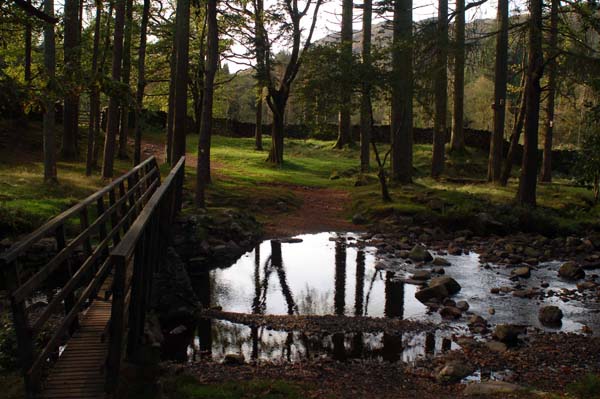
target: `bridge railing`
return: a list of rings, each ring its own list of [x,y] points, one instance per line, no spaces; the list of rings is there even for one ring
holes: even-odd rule
[[[0,255],[0,271],[4,277],[10,300],[21,368],[25,379],[25,387],[28,397],[34,397],[39,392],[44,375],[44,370],[52,359],[58,358],[60,346],[77,330],[79,314],[94,301],[112,269],[109,253],[135,224],[138,217],[144,210],[152,195],[160,186],[160,172],[155,158],[151,157],[105,187],[54,218]],[[41,266],[30,258],[35,247],[48,238],[54,249]],[[40,291],[51,292],[47,305],[35,312],[31,306]],[[42,332],[49,335],[50,339],[44,340],[41,349],[37,343]],[[47,323],[52,318],[54,323]]]
[[[185,169],[185,157],[181,157],[162,184],[153,194],[136,220],[117,246],[110,253],[110,264],[114,267],[112,312],[109,324],[110,346],[107,360],[106,389],[108,393],[113,393],[117,387],[121,361],[125,354],[135,362],[143,333],[145,318],[145,311],[150,301],[153,275],[157,271],[161,256],[165,254],[172,237],[170,229],[174,218],[181,205],[181,193]],[[126,349],[124,352],[125,342],[124,336],[127,335]]]

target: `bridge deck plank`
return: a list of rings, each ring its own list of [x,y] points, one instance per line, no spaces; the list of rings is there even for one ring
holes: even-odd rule
[[[49,372],[41,397],[45,399],[99,399],[105,397],[105,364],[108,347],[108,340],[103,340],[102,335],[105,331],[105,327],[111,317],[111,300],[105,300],[105,292],[109,291],[113,279],[109,277],[104,283],[99,296],[87,310],[85,314],[80,320],[80,329],[70,338],[61,355]]]

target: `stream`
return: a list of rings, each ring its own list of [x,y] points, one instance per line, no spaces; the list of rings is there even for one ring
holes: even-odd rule
[[[172,337],[168,334],[165,351],[169,359],[183,361],[208,357],[218,361],[230,353],[243,354],[245,358],[270,361],[295,361],[324,357],[339,360],[374,358],[383,360],[411,362],[419,358],[458,348],[451,338],[453,334],[465,332],[468,314],[477,314],[486,318],[492,325],[506,323],[526,325],[550,331],[580,332],[584,324],[600,332],[600,305],[570,291],[569,300],[559,294],[565,290],[573,290],[576,284],[557,278],[560,261],[537,265],[529,279],[511,282],[510,269],[482,266],[476,253],[458,256],[440,255],[452,264],[444,268],[446,275],[455,279],[463,288],[451,299],[467,301],[470,306],[467,316],[448,322],[414,298],[419,287],[405,282],[416,269],[415,265],[402,259],[383,256],[357,233],[338,234],[325,232],[278,240],[267,240],[229,266],[193,275],[192,283],[204,307],[231,312],[268,315],[331,315],[389,317],[436,323],[437,331],[399,334],[379,333],[314,333],[277,331],[264,327],[247,326],[222,320],[203,320]],[[496,287],[520,285],[522,289],[539,287],[544,283],[550,284],[544,292],[558,295],[544,295],[544,300],[519,298],[508,293],[503,295],[491,294],[490,290]],[[546,328],[538,322],[538,313],[540,305],[558,305],[565,314],[560,328]],[[422,269],[433,268],[427,264]]]

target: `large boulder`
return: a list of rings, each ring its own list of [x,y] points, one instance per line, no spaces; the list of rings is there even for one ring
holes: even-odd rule
[[[438,285],[436,286],[423,288],[415,293],[415,298],[421,302],[426,303],[433,299],[442,300],[450,295],[443,285]]]
[[[545,306],[540,308],[538,316],[539,319],[542,324],[548,326],[560,326],[562,322],[563,314],[560,308],[556,306]]]
[[[450,277],[446,276],[443,276],[432,279],[429,285],[431,287],[438,286],[442,286],[448,291],[449,295],[453,295],[457,293],[461,290],[461,286],[457,281]]]
[[[441,301],[449,296],[457,293],[461,289],[460,284],[450,277],[444,276],[431,279],[429,286],[420,290],[415,293],[415,298],[424,303],[426,303],[435,298]]]
[[[410,252],[408,257],[412,260],[418,262],[429,262],[433,260],[432,256],[429,252],[424,246],[418,244],[414,246]]]
[[[558,272],[559,276],[566,279],[573,280],[577,280],[585,278],[585,271],[574,262],[569,261],[561,265]]]

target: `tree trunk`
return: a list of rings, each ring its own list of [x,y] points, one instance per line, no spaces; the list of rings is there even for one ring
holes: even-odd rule
[[[166,140],[166,159],[168,164],[172,164],[171,154],[172,156],[173,129],[174,125],[175,105],[175,84],[176,68],[177,52],[175,34],[173,34],[173,44],[169,62],[170,70],[170,79],[168,101],[168,106]]]
[[[119,109],[120,97],[115,91],[110,96],[108,108],[106,132],[103,161],[103,169],[102,176],[110,179],[113,175],[113,166],[115,153],[116,139],[119,129]],[[125,0],[115,0],[115,21],[113,47],[112,68],[112,72],[111,76],[113,83],[121,82],[121,64],[123,56],[123,40],[125,16]]]
[[[539,113],[541,92],[540,81],[542,76],[543,70],[542,33],[542,17],[543,0],[529,0],[530,15],[529,30],[529,49],[527,74],[526,95],[525,131],[524,138],[524,149],[517,201],[523,205],[536,206],[537,161],[539,117]]]
[[[515,124],[510,137],[510,143],[499,183],[503,186],[506,186],[510,177],[514,160],[515,153],[518,147],[525,118],[526,104],[526,94],[525,84],[523,81],[522,86],[521,101]]]
[[[189,54],[190,0],[179,0],[177,3],[177,22],[175,39],[177,51],[176,58],[175,90],[174,97],[174,117],[171,162],[177,162],[181,156],[185,156],[186,148],[187,108],[187,96],[188,70]]]
[[[272,112],[272,117],[273,121],[272,125],[271,146],[267,162],[279,165],[283,164],[284,135],[285,124],[284,120],[285,110],[287,98],[286,94],[280,92],[269,94],[268,104]]]
[[[125,87],[127,87],[127,93],[123,93],[124,97],[121,106],[120,117],[121,121],[120,123],[119,144],[118,155],[120,159],[128,159],[127,146],[127,141],[129,126],[129,107],[131,95],[130,85],[131,65],[131,48],[133,21],[133,0],[127,0],[126,5],[126,15],[124,41],[124,49],[122,67],[122,82]]]
[[[55,89],[56,83],[55,79],[56,61],[55,38],[54,24],[50,23],[44,23],[44,65],[46,74],[48,79],[47,88],[44,99],[43,132],[44,173],[44,181],[50,183],[57,183],[56,155],[55,130]],[[54,0],[45,0],[44,5],[44,12],[50,16],[54,16]]]
[[[365,0],[363,8],[363,23],[362,46],[362,57],[363,69],[367,75],[362,83],[360,123],[360,163],[362,172],[368,172],[370,168],[370,150],[369,145],[372,133],[371,128],[371,97],[372,85],[370,80],[371,60],[371,43],[372,21],[372,0]]]
[[[138,76],[136,96],[135,142],[134,147],[134,165],[141,163],[141,147],[142,131],[144,127],[143,110],[143,106],[144,92],[146,84],[145,75],[145,64],[147,35],[147,28],[149,19],[150,7],[150,0],[144,0],[142,14],[140,33],[140,41],[138,53]]]
[[[353,32],[352,26],[353,0],[343,0],[342,7],[341,35],[340,54],[340,66],[341,70],[345,76],[340,83],[340,107],[339,116],[338,137],[334,147],[340,149],[347,145],[352,145],[353,141],[352,135],[351,118],[352,84],[349,75],[351,74],[352,62],[352,54]]]
[[[447,64],[448,42],[448,0],[439,0],[438,11],[438,39],[437,44],[436,75],[434,84],[435,94],[435,108],[434,125],[433,152],[431,172],[432,177],[437,178],[441,175],[444,169],[445,149],[445,144],[447,132]]]
[[[105,40],[103,45],[102,58],[100,62],[99,69],[102,75],[106,75],[107,56],[109,52],[110,48],[111,24],[114,5],[112,1],[109,4],[108,14],[106,20],[106,28],[104,36]],[[98,127],[95,137],[94,142],[93,150],[92,167],[96,167],[98,164],[98,160],[100,148],[100,144],[99,141],[102,128],[101,125],[101,106],[99,98],[95,112],[95,120],[97,121]],[[100,96],[99,92],[97,96]]]
[[[546,115],[546,123],[544,133],[544,142],[542,168],[540,180],[546,183],[552,182],[552,170],[551,165],[555,104],[557,69],[556,55],[557,57],[558,22],[559,0],[552,0],[551,8],[550,23],[548,73],[548,94],[545,111]]]
[[[210,153],[212,126],[213,110],[214,80],[218,64],[218,44],[217,5],[217,0],[208,0],[207,9],[207,55],[205,71],[204,88],[204,93],[202,99],[202,111],[198,147],[197,174],[196,206],[201,207],[205,207],[205,186],[211,182],[210,163]]]
[[[89,176],[92,174],[93,164],[93,158],[94,148],[100,126],[99,116],[100,98],[100,88],[98,64],[101,28],[102,5],[102,1],[96,0],[96,12],[94,30],[92,60],[91,75],[92,77],[90,91],[90,98],[89,121],[87,143],[86,170],[86,175]]]
[[[412,14],[412,0],[396,0],[394,4],[394,18],[393,22],[394,28],[393,37],[394,49],[392,55],[392,71],[393,75],[391,108],[392,180],[402,183],[410,183],[412,179],[413,166],[412,162],[413,154],[413,73],[412,62],[413,58],[412,47],[412,31],[413,27]]]
[[[24,76],[25,82],[30,85],[31,81],[31,67],[32,45],[32,28],[31,24],[28,20],[25,24],[25,28],[24,39],[25,43]],[[31,4],[31,0],[27,0],[27,4]]]
[[[77,158],[78,111],[79,103],[79,98],[77,86],[77,79],[76,75],[79,64],[78,48],[79,26],[79,0],[66,0],[64,7],[64,82],[66,90],[64,96],[63,119],[63,134],[61,152],[62,159],[72,160]]]
[[[259,151],[263,151],[262,138],[262,134],[263,128],[262,124],[263,102],[263,89],[262,85],[258,84],[257,87],[256,111],[255,122],[255,150]]]
[[[499,0],[497,12],[497,25],[498,29],[496,47],[495,79],[494,88],[494,102],[493,106],[494,114],[494,129],[491,136],[489,157],[488,160],[488,181],[496,183],[500,181],[502,163],[504,131],[506,104],[508,48],[508,19],[509,7],[508,0]]]
[[[453,122],[451,140],[451,150],[461,152],[465,150],[464,123],[464,86],[465,50],[465,0],[456,0],[456,16],[454,29],[455,39],[454,75],[453,90]]]

